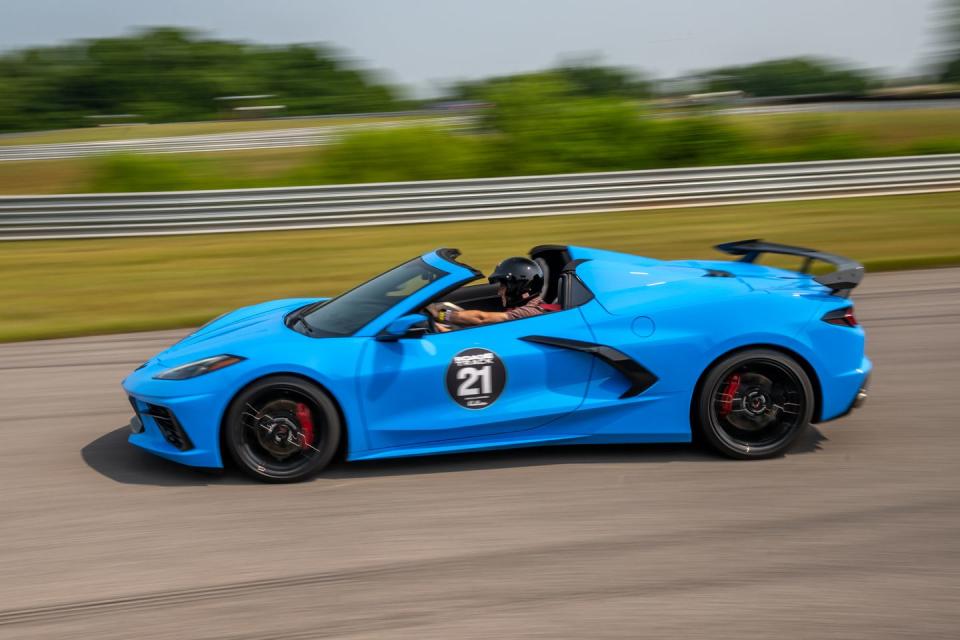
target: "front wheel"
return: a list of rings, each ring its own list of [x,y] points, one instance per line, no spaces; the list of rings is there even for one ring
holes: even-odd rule
[[[754,459],[775,457],[783,454],[809,424],[812,418],[814,397],[812,385],[805,371],[795,360],[780,352],[763,349],[754,349],[734,354],[718,363],[710,370],[700,386],[695,406],[694,421],[707,442],[721,454],[738,459]]]
[[[224,426],[224,445],[237,465],[247,474],[258,480],[275,483],[294,482],[305,479],[327,466],[338,449],[342,426],[335,404],[321,389],[305,380],[292,376],[276,376],[261,380],[244,389],[229,405]]]

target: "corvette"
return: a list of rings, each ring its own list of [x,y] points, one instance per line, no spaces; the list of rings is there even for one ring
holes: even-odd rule
[[[441,332],[424,307],[435,302],[459,309],[503,310],[494,284],[474,284],[483,274],[458,260],[459,250],[442,249],[416,257],[332,299],[283,299],[238,309],[213,320],[137,368],[122,382],[134,410],[129,442],[159,456],[190,466],[221,468],[228,458],[250,476],[268,482],[300,481],[323,469],[336,456],[361,460],[542,445],[687,442],[698,438],[720,453],[738,460],[781,456],[808,425],[841,417],[864,401],[871,366],[849,294],[863,278],[863,266],[842,256],[754,239],[716,246],[738,261],[667,261],[585,247],[546,245],[533,248],[529,255],[544,271],[544,315]],[[760,264],[757,259],[767,254],[794,256],[803,264],[795,271]],[[833,270],[819,276],[809,272],[814,261],[832,265]]]

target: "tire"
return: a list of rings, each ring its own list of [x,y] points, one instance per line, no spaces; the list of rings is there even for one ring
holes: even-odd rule
[[[339,447],[343,425],[333,400],[316,385],[295,376],[274,376],[257,381],[240,392],[228,406],[223,427],[223,443],[231,458],[244,473],[257,480],[270,483],[286,483],[302,481],[317,473],[329,464]]]
[[[782,456],[810,424],[814,407],[814,391],[807,373],[794,359],[780,352],[767,349],[752,349],[733,354],[714,365],[702,380],[695,399],[693,421],[702,439],[720,454],[736,459],[763,459]]]

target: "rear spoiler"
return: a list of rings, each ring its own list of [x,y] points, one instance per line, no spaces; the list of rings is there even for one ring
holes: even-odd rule
[[[805,258],[800,271],[808,274],[813,261],[821,261],[834,265],[837,269],[830,273],[814,277],[815,281],[831,289],[832,292],[846,297],[861,281],[865,272],[863,265],[848,258],[811,249],[763,241],[758,238],[715,245],[716,249],[729,254],[742,256],[741,262],[753,263],[763,253],[770,253],[799,256]]]

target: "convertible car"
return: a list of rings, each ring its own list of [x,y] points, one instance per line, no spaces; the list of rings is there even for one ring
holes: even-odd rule
[[[359,460],[542,445],[688,442],[697,438],[726,456],[745,460],[782,455],[808,425],[841,417],[864,401],[871,365],[849,295],[863,276],[863,266],[846,258],[799,247],[749,240],[717,245],[739,261],[668,261],[578,246],[537,246],[529,254],[542,271],[545,314],[444,332],[424,309],[438,303],[456,309],[503,310],[496,285],[481,282],[482,273],[458,261],[457,249],[441,249],[410,260],[332,299],[284,299],[239,309],[215,319],[137,368],[122,382],[134,410],[129,442],[157,455],[186,465],[220,468],[228,458],[251,476],[267,482],[299,481],[321,470],[336,456]],[[794,256],[802,263],[796,271],[762,265],[756,259],[770,253]],[[827,274],[810,273],[815,261],[833,265]]]

